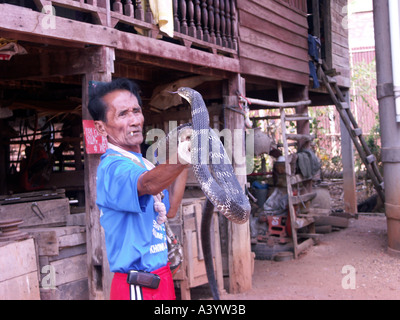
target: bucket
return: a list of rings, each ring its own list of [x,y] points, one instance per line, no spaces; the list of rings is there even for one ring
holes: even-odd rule
[[[254,196],[255,196],[257,200],[257,204],[259,207],[263,207],[264,204],[267,199],[268,191],[268,184],[263,184],[258,181],[254,181],[256,182],[253,182],[252,186],[254,190]]]

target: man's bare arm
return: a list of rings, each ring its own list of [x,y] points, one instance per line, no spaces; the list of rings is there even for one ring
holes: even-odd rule
[[[155,195],[159,193],[163,190],[169,187],[174,181],[189,165],[183,164],[161,164],[153,169],[144,173],[139,177],[137,185],[138,189],[138,195],[141,196],[146,194]]]

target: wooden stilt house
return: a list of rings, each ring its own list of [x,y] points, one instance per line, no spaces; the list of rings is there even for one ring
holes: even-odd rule
[[[210,111],[211,127],[218,129],[246,129],[240,96],[267,101],[293,102],[311,100],[311,106],[332,104],[329,93],[320,79],[310,77],[309,35],[318,37],[320,56],[313,60],[314,65],[324,62],[329,70],[336,75],[337,85],[346,92],[350,87],[346,19],[346,0],[164,0],[160,1],[116,0],[1,0],[0,39],[0,192],[3,196],[0,208],[0,222],[16,218],[23,220],[36,244],[39,298],[77,298],[108,299],[110,279],[98,209],[96,205],[96,170],[101,154],[88,151],[90,128],[84,133],[86,120],[91,120],[87,108],[89,81],[109,81],[114,78],[126,77],[137,81],[141,87],[147,131],[152,128],[167,130],[171,122],[183,123],[191,119],[187,105],[174,103],[162,90],[190,85],[202,94]],[[252,265],[249,224],[237,225],[216,219],[217,254],[215,256],[220,288],[236,293],[251,289]],[[178,223],[185,224],[178,232],[197,249],[198,200],[203,196],[196,188],[196,182],[190,180]],[[190,298],[190,288],[206,282],[203,266],[188,261],[179,280],[183,298]],[[45,265],[54,268],[60,273],[79,274],[74,278],[66,276],[46,291],[47,271],[41,271]],[[189,248],[185,253],[201,262],[201,250]],[[354,206],[354,181],[350,175],[349,206]],[[307,133],[308,121],[298,122],[298,133]],[[54,221],[45,220],[60,211],[69,213]],[[60,196],[50,200],[42,190],[51,190]],[[27,205],[17,218],[15,206]],[[0,295],[4,286],[8,280],[0,277]],[[305,105],[297,107],[299,114],[308,111]],[[16,193],[21,201],[7,202]],[[266,109],[253,103],[249,109]],[[238,177],[245,186],[246,174]],[[80,213],[83,220],[76,222]],[[31,224],[28,216],[33,215]]]

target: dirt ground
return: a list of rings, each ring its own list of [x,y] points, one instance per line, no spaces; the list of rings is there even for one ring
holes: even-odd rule
[[[223,295],[221,299],[240,300],[370,300],[400,300],[400,258],[394,257],[387,254],[386,219],[381,213],[380,215],[363,215],[357,220],[351,219],[348,228],[323,235],[319,244],[310,248],[296,260],[282,262],[255,260],[252,290],[245,293]],[[353,283],[349,280],[353,270],[355,275]],[[346,288],[354,283],[356,288]]]
[[[268,260],[255,260],[252,287],[250,291],[239,294],[223,294],[220,300],[400,300],[400,257],[391,256],[387,252],[387,223],[384,213],[360,213],[358,219],[350,219],[348,228],[321,235],[320,242],[303,253],[295,260],[277,262]],[[335,183],[330,187],[331,207],[334,211],[343,208],[343,190],[340,184]],[[358,186],[359,200],[367,197],[363,192],[363,186]],[[203,296],[199,299],[210,299],[210,297]],[[207,287],[204,292],[209,292]]]

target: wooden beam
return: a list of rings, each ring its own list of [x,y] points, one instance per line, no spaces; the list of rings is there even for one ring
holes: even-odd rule
[[[307,105],[311,104],[311,100],[307,100],[294,102],[283,102],[269,101],[257,99],[246,97],[247,98],[242,100],[246,100],[252,104],[259,105],[272,108],[287,108],[298,107]]]
[[[103,72],[104,66],[103,57],[97,47],[88,47],[90,48],[83,49],[61,50],[57,52],[46,52],[39,54],[18,55],[9,61],[4,61],[4,63],[0,64],[0,80],[33,79],[60,76],[67,76],[84,74],[94,69],[99,70],[99,72]]]
[[[55,29],[43,28],[41,22],[46,16],[45,14],[21,7],[5,4],[0,4],[0,10],[7,15],[7,19],[0,19],[0,30],[16,32],[54,39],[63,40],[68,43],[76,43],[105,46],[130,52],[134,52],[155,57],[197,66],[208,69],[221,69],[227,72],[236,73],[240,72],[239,60],[171,43],[135,34],[123,32],[109,27],[85,23],[55,16]]]
[[[229,69],[225,69],[217,64],[212,67],[207,67],[193,63],[189,64],[187,62],[178,60],[174,61],[166,60],[161,57],[126,51],[117,50],[116,53],[117,60],[120,58],[125,60],[125,59],[150,65],[162,68],[167,68],[173,70],[177,70],[193,74],[205,75],[210,76],[214,76],[220,78],[226,78],[231,77],[232,73]]]
[[[87,240],[87,252],[89,291],[89,298],[95,300],[109,299],[109,295],[112,277],[110,272],[106,253],[104,232],[100,224],[100,213],[96,203],[96,182],[97,168],[100,161],[100,155],[94,154],[88,154],[85,151],[85,192],[86,214]],[[99,47],[97,52],[102,58],[103,65],[98,68],[94,68],[86,73],[83,78],[82,87],[82,116],[83,120],[90,120],[91,118],[87,107],[89,95],[89,81],[112,81],[114,49],[107,47]]]
[[[22,33],[17,31],[11,30],[6,30],[4,29],[0,31],[2,37],[8,39],[18,39],[19,41],[23,41],[35,43],[39,43],[44,45],[53,46],[59,46],[64,47],[69,49],[74,48],[85,48],[85,44],[77,42],[67,42],[61,39],[50,38],[41,35],[37,35],[30,33]]]

